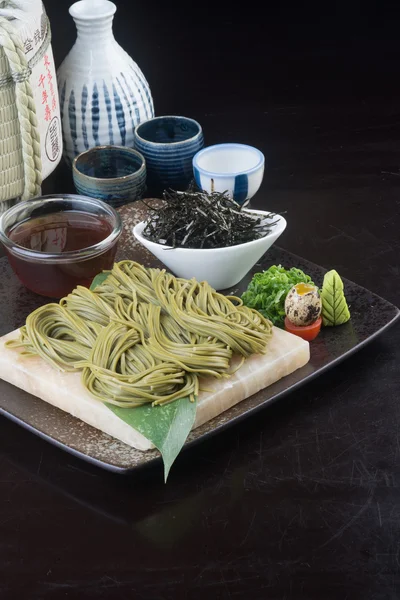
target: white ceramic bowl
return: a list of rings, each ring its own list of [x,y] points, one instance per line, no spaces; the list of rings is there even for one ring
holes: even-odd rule
[[[199,188],[210,193],[214,191],[222,193],[226,191],[235,201],[242,205],[246,204],[257,192],[263,180],[265,160],[264,155],[257,149],[248,145],[233,143],[211,145],[197,152],[193,158],[193,171],[196,182]]]
[[[278,221],[270,233],[259,239],[230,247],[214,249],[201,249],[173,248],[150,241],[142,235],[146,222],[139,223],[132,230],[137,240],[162,262],[177,276],[188,279],[194,278],[199,282],[206,281],[217,290],[221,290],[231,288],[240,282],[243,278],[285,230],[287,224],[285,219],[281,216],[276,216]],[[257,214],[261,216],[270,213],[264,211],[246,210],[246,212]]]

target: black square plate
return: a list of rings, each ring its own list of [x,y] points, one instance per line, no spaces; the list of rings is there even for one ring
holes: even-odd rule
[[[334,328],[324,328],[321,333],[311,344],[311,359],[307,365],[228,410],[191,433],[184,447],[193,445],[252,414],[314,378],[360,349],[383,332],[396,321],[400,313],[398,308],[375,294],[349,281],[344,280],[346,297],[350,307],[352,318],[347,324]],[[57,446],[91,463],[111,471],[125,473],[160,460],[158,451],[141,452],[131,448],[62,411],[5,382],[0,380],[0,413]],[[0,336],[5,334],[23,324],[27,315],[43,303],[43,299],[31,293],[21,286],[4,257],[0,262],[0,304],[2,308],[0,319]],[[277,247],[273,247],[236,289],[228,291],[239,295],[247,286],[253,273],[269,267],[273,264],[281,264],[287,268],[295,265],[309,274],[317,285],[321,286],[325,270],[318,266]],[[144,256],[139,259],[146,264]]]

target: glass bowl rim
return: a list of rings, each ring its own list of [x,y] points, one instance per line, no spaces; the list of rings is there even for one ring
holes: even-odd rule
[[[122,221],[120,216],[114,208],[106,203],[100,200],[80,195],[72,194],[51,194],[23,202],[17,203],[0,215],[0,241],[10,253],[19,258],[39,263],[65,263],[78,262],[99,256],[111,247],[118,239],[122,232]],[[49,253],[27,249],[14,242],[6,235],[5,224],[8,218],[12,217],[25,208],[29,208],[31,211],[46,204],[57,204],[62,200],[83,202],[97,208],[103,209],[114,221],[113,229],[107,237],[94,245],[88,246],[79,250],[69,251],[62,253]],[[85,212],[84,210],[78,209],[78,212]]]

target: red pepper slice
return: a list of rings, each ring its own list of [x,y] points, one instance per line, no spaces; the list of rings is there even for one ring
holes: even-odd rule
[[[296,326],[286,317],[284,322],[285,330],[293,334],[298,336],[307,341],[311,341],[316,338],[320,331],[322,323],[322,319],[320,316],[313,324],[306,326]]]

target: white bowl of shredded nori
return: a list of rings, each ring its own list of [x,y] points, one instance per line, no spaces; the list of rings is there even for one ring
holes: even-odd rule
[[[134,227],[133,232],[137,240],[178,276],[189,279],[193,277],[199,281],[206,281],[217,290],[231,288],[237,284],[272,245],[286,228],[286,220],[280,215],[266,211],[254,210],[242,208],[225,194],[198,192],[169,192],[164,194],[164,205],[159,209],[151,209],[151,217]]]

